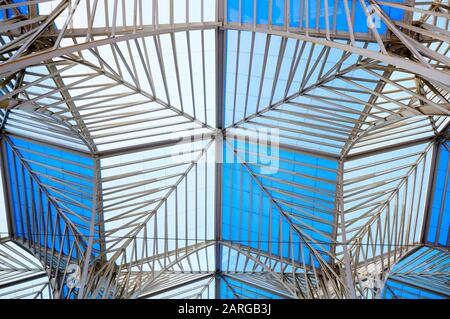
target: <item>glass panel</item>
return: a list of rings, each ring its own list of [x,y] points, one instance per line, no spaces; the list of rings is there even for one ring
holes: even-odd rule
[[[274,255],[290,258],[293,253],[295,261],[304,261],[311,265],[308,249],[304,247],[300,248],[301,241],[296,230],[301,231],[316,250],[323,253],[324,260],[329,260],[327,253],[330,249],[330,245],[333,228],[335,186],[337,163],[332,161],[308,155],[281,150],[276,154],[274,150],[263,149],[261,145],[257,146],[246,142],[235,141],[233,146],[227,143],[224,147],[223,182],[223,226],[222,234],[225,240],[236,242]],[[271,161],[271,157],[276,158],[279,154],[278,162]],[[246,161],[245,165],[239,162]]]
[[[17,138],[10,137],[6,147],[9,178],[12,201],[14,232],[16,236],[44,245],[47,240],[47,247],[54,247],[56,251],[61,251],[65,254],[69,254],[75,235],[68,229],[66,233],[66,221],[57,210],[63,212],[81,235],[89,237],[90,220],[92,215],[93,196],[93,182],[94,172],[92,159],[40,144],[30,142]],[[98,230],[94,239],[95,243],[93,253],[97,254],[100,248],[98,241]],[[51,236],[53,232],[57,235],[59,240],[54,240]],[[50,220],[45,217],[50,214]],[[73,257],[77,256],[74,250]]]
[[[450,143],[446,142],[439,146],[439,159],[435,184],[433,201],[427,239],[429,243],[435,243],[442,246],[448,246],[450,242],[449,234],[450,222],[450,181],[449,177],[450,171],[450,164],[448,147],[450,147]]]

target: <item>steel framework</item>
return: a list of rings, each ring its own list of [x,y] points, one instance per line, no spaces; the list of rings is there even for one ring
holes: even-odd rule
[[[373,298],[430,297],[416,291],[431,290],[436,296],[449,298],[449,209],[445,199],[450,169],[448,135],[450,108],[450,1],[307,0],[40,0],[22,1],[0,0],[0,75],[1,162],[8,231],[0,240],[0,297],[77,298]],[[244,145],[234,138],[241,128],[248,131],[276,129],[279,134],[279,166],[274,174],[261,174],[261,169],[271,169],[269,164],[248,161],[257,140],[246,139]],[[70,264],[80,268],[79,284],[69,286]],[[417,290],[409,295],[400,293],[407,286]],[[220,161],[228,155],[234,163]]]

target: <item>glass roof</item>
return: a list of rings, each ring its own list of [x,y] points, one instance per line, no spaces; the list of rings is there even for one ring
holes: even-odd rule
[[[448,255],[445,251],[435,248],[421,247],[401,260],[392,270],[383,290],[384,298],[395,299],[448,299],[449,291],[447,282],[448,278],[449,265]]]
[[[0,3],[0,102],[1,148],[0,247],[8,267],[0,268],[0,298],[377,298],[450,297],[448,290],[442,288],[441,277],[449,276],[448,259],[450,216],[447,201],[449,167],[450,55],[448,7],[438,2],[327,0],[195,0],[103,1],[17,0]],[[30,277],[5,279],[20,259]],[[439,270],[431,280],[421,266]],[[432,292],[421,289],[431,281]]]

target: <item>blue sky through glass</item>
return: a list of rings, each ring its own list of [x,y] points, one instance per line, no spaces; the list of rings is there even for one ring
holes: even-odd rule
[[[336,23],[336,31],[341,32],[348,32],[349,28],[344,7],[344,0],[339,0],[336,2],[322,0],[318,2],[309,2],[307,11],[305,1],[293,0],[272,0],[271,21],[269,21],[269,0],[256,0],[256,24],[271,24],[277,26],[283,26],[287,21],[285,14],[285,7],[289,3],[289,27],[298,28],[301,20],[302,28],[326,30],[326,15],[325,6],[327,3],[328,11],[328,21],[330,30]],[[254,23],[254,0],[227,0],[227,18],[228,22]],[[353,28],[354,32],[367,33],[369,30],[367,21],[367,17],[359,0],[350,0],[348,3],[350,16],[354,18],[353,23]],[[381,5],[384,12],[394,21],[398,21],[403,19],[403,10]],[[382,34],[386,33],[387,29],[386,25],[381,21],[376,25],[378,33]],[[241,6],[241,17],[239,17],[239,6]],[[371,3],[366,0],[365,3],[368,7]],[[395,0],[392,2],[405,2],[402,0]],[[335,10],[335,4],[338,6]],[[333,14],[336,10],[336,16]],[[301,12],[303,17],[300,18]]]
[[[311,263],[309,249],[305,248],[300,249],[301,239],[298,234],[298,229],[306,236],[304,240],[308,241],[318,252],[322,252],[323,260],[330,261],[326,253],[331,249],[332,226],[335,213],[335,184],[337,176],[337,162],[303,154],[279,150],[279,162],[267,164],[265,156],[258,157],[255,162],[248,159],[255,147],[246,142],[236,140],[233,145],[239,156],[235,155],[229,144],[224,145],[225,162],[223,166],[223,228],[222,232],[224,240],[230,240],[274,255]],[[274,155],[259,146],[259,154]],[[245,164],[240,164],[242,160],[250,162]],[[314,258],[315,266],[319,266]],[[292,229],[294,224],[297,230]],[[267,172],[263,172],[264,167]]]
[[[436,179],[434,187],[434,197],[432,202],[432,206],[427,239],[429,243],[437,243],[442,246],[448,246],[450,242],[449,234],[450,224],[450,181],[448,177],[450,173],[449,153],[448,148],[450,145],[447,141],[439,146],[439,162],[438,162]]]
[[[442,263],[442,268],[436,273],[441,275],[450,272],[450,265],[446,254],[441,250],[428,247],[421,247],[397,263],[391,270],[389,276],[382,293],[383,298],[390,299],[406,298],[407,299],[421,299],[425,298],[436,299],[443,299],[443,295],[435,291],[436,287],[432,285],[433,276],[437,274],[433,272],[432,267]]]
[[[13,217],[17,236],[26,239],[44,244],[47,237],[47,247],[53,247],[52,237],[43,233],[37,234],[26,226],[32,227],[29,221],[34,220],[42,225],[40,229],[47,229],[49,233],[55,232],[57,236],[64,236],[62,229],[67,225],[63,218],[57,213],[57,209],[63,212],[68,219],[75,225],[80,233],[88,238],[89,234],[90,221],[92,213],[93,189],[93,159],[84,157],[51,147],[29,142],[15,137],[10,137],[11,144],[6,142],[6,150],[8,165],[10,186],[12,199]],[[62,248],[59,240],[54,241],[56,251],[61,251],[65,254],[69,254],[75,234],[70,234]],[[94,254],[98,253],[100,248],[98,241],[94,246]],[[45,222],[47,213],[51,216],[46,226]],[[30,170],[37,179],[30,178]],[[41,203],[43,211],[42,212],[36,203]],[[72,254],[75,258],[75,250]],[[98,239],[97,235],[94,240]]]

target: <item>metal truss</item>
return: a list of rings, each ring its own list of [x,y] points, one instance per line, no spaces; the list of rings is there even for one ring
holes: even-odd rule
[[[30,256],[28,252],[17,244],[9,240],[1,239],[0,242],[0,298],[21,298],[47,299],[52,296],[52,289],[45,271],[37,259]]]
[[[448,277],[448,238],[445,245],[427,241],[441,148],[447,147],[450,108],[450,3],[438,0],[430,2],[389,2],[372,0],[298,1],[299,19],[298,27],[291,20],[292,1],[284,1],[283,21],[273,21],[273,2],[269,0],[267,21],[257,21],[258,1],[253,1],[253,20],[244,19],[243,0],[230,18],[227,0],[161,1],[34,0],[26,2],[0,0],[4,19],[0,23],[0,76],[1,162],[9,234],[0,240],[0,297],[75,298],[360,298],[398,297],[391,281],[422,287],[428,284],[435,293],[448,298],[442,278]],[[274,175],[259,173],[270,166],[249,161],[251,150],[239,146],[234,133],[240,130],[279,130],[280,166]],[[359,5],[367,21],[376,17],[385,27],[384,33],[373,27],[364,32],[356,31],[355,7]],[[402,272],[401,262],[419,251],[431,268]],[[70,264],[81,270],[78,286],[68,285]],[[402,20],[391,20],[389,9],[402,12]],[[315,25],[310,25],[309,6],[316,8]],[[233,167],[218,161],[228,155],[235,160]],[[436,228],[445,227],[443,204]],[[435,245],[439,256],[420,250]],[[345,31],[337,24],[344,10]],[[446,186],[450,168],[444,173]]]
[[[412,297],[408,293],[415,297],[424,298],[436,298],[436,296],[448,299],[450,295],[447,283],[448,279],[446,267],[448,267],[448,249],[447,251],[436,248],[421,247],[412,251],[400,261],[395,266],[389,273],[388,278],[385,282],[385,286],[383,290],[384,294],[392,294],[397,298],[405,298]],[[409,287],[418,287],[421,294],[417,295],[403,287]],[[399,287],[403,288],[404,292],[398,290]]]

